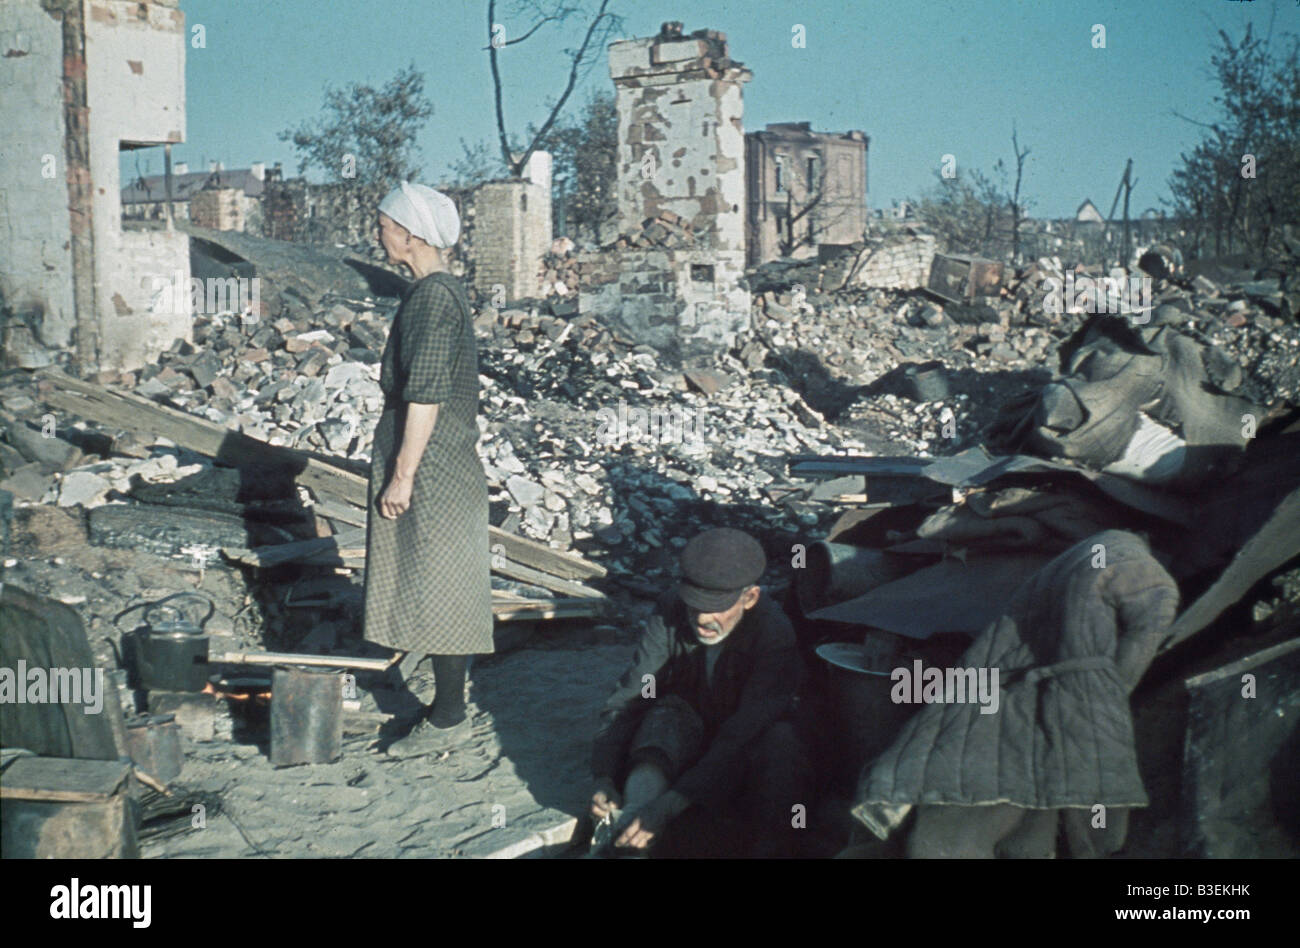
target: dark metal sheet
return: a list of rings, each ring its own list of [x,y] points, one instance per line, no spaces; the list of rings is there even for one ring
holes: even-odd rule
[[[1183,764],[1183,796],[1180,817],[1180,836],[1185,853],[1208,858],[1296,857],[1300,852],[1296,841],[1300,833],[1300,673],[1300,640],[1293,639],[1186,681],[1189,697]],[[1246,697],[1243,675],[1253,675],[1254,697]]]

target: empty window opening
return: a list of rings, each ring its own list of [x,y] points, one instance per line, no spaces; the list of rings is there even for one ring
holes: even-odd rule
[[[690,270],[692,282],[713,284],[714,280],[714,266],[706,264],[692,264]]]
[[[122,228],[131,230],[150,229],[165,227],[167,219],[167,189],[165,151],[162,143],[119,141],[119,173]],[[178,202],[177,185],[173,168],[172,197],[174,202]],[[176,217],[188,216],[178,211]]]

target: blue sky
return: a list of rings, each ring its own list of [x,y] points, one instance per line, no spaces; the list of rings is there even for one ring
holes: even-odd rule
[[[731,54],[755,73],[745,90],[745,128],[754,130],[770,122],[809,120],[818,131],[864,130],[870,136],[869,177],[871,206],[885,206],[928,188],[944,154],[955,154],[959,167],[989,170],[998,157],[1010,159],[1013,120],[1029,155],[1025,187],[1035,216],[1065,216],[1088,196],[1106,213],[1127,158],[1134,159],[1133,213],[1158,204],[1179,154],[1196,143],[1198,130],[1171,111],[1208,119],[1215,87],[1208,66],[1219,28],[1237,37],[1249,21],[1261,35],[1300,32],[1300,5],[1294,0],[889,0],[693,0],[614,0],[628,36],[653,35],[664,20],[682,20],[687,31],[708,27],[727,33]],[[380,85],[412,61],[426,76],[426,93],[436,108],[420,139],[425,182],[437,184],[465,140],[495,139],[484,0],[181,0],[189,24],[205,26],[206,49],[187,48],[188,142],[174,148],[175,160],[245,168],[251,161],[283,162],[287,174],[296,173],[297,158],[275,133],[319,114],[324,87],[363,80]],[[567,68],[561,49],[576,42],[576,24],[565,31],[543,31],[502,53],[507,121],[513,130],[543,120],[547,99],[561,92]],[[569,103],[579,107],[590,90],[612,88],[603,56]],[[511,37],[529,25],[509,16],[511,0],[501,0],[497,15]],[[806,49],[792,47],[792,27],[800,23],[806,29]],[[1105,25],[1106,49],[1092,48],[1093,24]]]

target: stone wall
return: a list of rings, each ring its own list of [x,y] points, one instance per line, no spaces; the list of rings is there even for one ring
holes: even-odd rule
[[[8,139],[15,143],[14,156],[0,167],[0,261],[0,289],[22,336],[30,325],[36,342],[53,351],[75,347],[89,369],[130,369],[144,364],[190,330],[189,312],[155,310],[157,277],[171,281],[178,270],[189,276],[188,237],[160,226],[122,228],[120,150],[183,141],[185,129],[185,20],[175,1],[88,0],[68,13],[68,37],[60,18],[47,12],[40,0],[0,0],[0,36],[6,48],[0,56],[0,82],[6,90],[0,113]],[[84,43],[84,70],[65,44],[69,35]],[[79,95],[84,88],[84,110],[67,110],[64,97]],[[29,346],[26,359],[52,359]],[[79,116],[77,129],[69,129],[69,115]],[[65,60],[73,71],[65,83]],[[87,197],[74,203],[72,190]]]
[[[749,328],[749,292],[736,285],[743,268],[742,251],[670,250],[654,248],[579,253],[579,312],[596,315],[625,340],[651,345],[669,360],[687,360],[733,345],[737,333]]]
[[[95,188],[94,216],[95,304],[99,327],[99,368],[131,371],[151,361],[177,338],[190,338],[191,318],[187,305],[164,306],[157,288],[160,282],[172,283],[178,270],[189,279],[189,238],[183,232],[152,227],[124,228],[122,223],[119,154],[122,143],[149,145],[185,140],[185,66],[186,36],[184,14],[172,3],[141,3],[134,0],[88,0],[86,23],[87,92],[90,117],[90,166]]]
[[[629,339],[653,345],[666,355],[689,361],[725,344],[749,321],[749,293],[737,284],[743,275],[746,240],[745,145],[743,131],[743,85],[753,77],[748,68],[730,58],[725,34],[707,29],[684,35],[681,23],[669,22],[655,35],[610,44],[609,69],[615,86],[618,115],[618,199],[620,232],[632,231],[668,210],[680,218],[694,235],[691,249],[624,249],[607,252],[619,281],[583,287],[579,311],[596,313],[615,322]]]
[[[743,87],[753,76],[743,65],[730,59],[725,34],[707,29],[684,35],[680,23],[667,23],[658,35],[613,43],[609,49],[609,69],[615,85],[618,114],[618,201],[621,232],[664,210],[671,210],[688,221],[702,245],[721,250],[745,250],[745,204]]]
[[[37,0],[0,0],[0,88],[0,121],[5,139],[5,157],[0,163],[0,305],[12,313],[3,339],[7,361],[32,367],[49,362],[41,347],[61,348],[70,345],[75,322],[71,269],[69,198],[65,150],[62,75],[63,45],[60,22],[42,10]]]
[[[896,235],[881,239],[869,246],[856,273],[850,277],[852,284],[861,286],[896,289],[914,289],[926,286],[938,243],[933,235],[916,233]],[[856,254],[846,252],[841,258],[851,262]]]

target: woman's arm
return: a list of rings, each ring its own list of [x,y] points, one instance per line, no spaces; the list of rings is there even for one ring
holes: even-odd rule
[[[415,474],[437,420],[440,405],[409,402],[406,406],[406,420],[392,476],[378,504],[381,515],[389,519],[394,519],[409,509]]]

